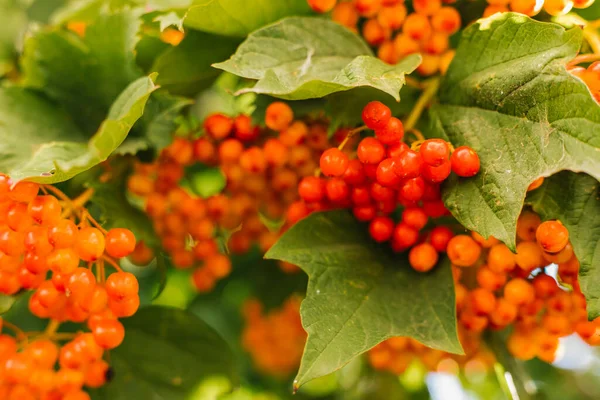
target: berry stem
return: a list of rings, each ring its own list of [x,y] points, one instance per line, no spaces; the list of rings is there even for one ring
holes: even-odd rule
[[[89,221],[92,225],[98,229],[105,235],[109,232],[105,229],[90,215],[88,211],[84,209],[80,218],[81,222]]]
[[[436,77],[429,80],[424,83],[425,89],[417,101],[411,112],[408,116],[404,125],[405,130],[410,130],[414,128],[424,110],[429,104],[433,98],[437,93],[440,83],[440,78]]]
[[[19,328],[15,325],[5,320],[2,320],[2,327],[12,330],[15,334],[18,340],[21,341],[27,341],[27,335]]]
[[[105,261],[113,267],[119,272],[123,272],[121,268],[113,259],[108,256],[104,255],[102,259],[103,260]],[[103,270],[104,268],[104,264],[102,263],[98,265],[100,265]]]
[[[366,126],[362,126],[357,128],[350,130],[344,139],[340,144],[338,147],[339,150],[343,150],[343,149],[349,140],[351,138],[358,133],[359,133],[368,129],[368,127]]]
[[[408,76],[406,76],[405,79],[406,85],[419,89],[424,89],[425,86],[424,86],[423,82]]]
[[[61,324],[58,320],[52,319],[51,319],[46,327],[44,331],[43,336],[47,337],[51,337],[56,334],[57,331]]]
[[[600,60],[600,54],[583,54],[577,56],[567,64],[567,67],[573,67],[581,63],[593,62],[596,61]]]

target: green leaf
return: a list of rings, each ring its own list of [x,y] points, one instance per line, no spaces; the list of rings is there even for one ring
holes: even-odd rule
[[[407,57],[394,66],[388,65],[372,55],[370,48],[359,36],[338,24],[332,21],[320,18],[300,17],[290,17],[252,33],[240,46],[234,55],[228,60],[213,66],[246,78],[258,80],[254,87],[238,91],[238,93],[252,92],[267,94],[281,98],[292,100],[322,97],[332,93],[349,90],[358,87],[372,87],[387,93],[399,101],[399,92],[404,82],[404,75],[413,71],[420,64],[420,55],[414,55]]]
[[[521,210],[528,185],[541,176],[548,176],[560,170],[583,171],[600,179],[600,108],[583,82],[565,71],[565,63],[576,55],[583,39],[580,28],[567,29],[555,24],[538,22],[519,14],[505,13],[481,20],[464,31],[460,45],[440,90],[440,103],[432,108],[431,113],[434,129],[438,136],[447,137],[455,146],[468,145],[478,152],[481,162],[481,172],[473,178],[452,178],[444,188],[443,195],[446,206],[464,226],[487,237],[492,235],[515,249],[516,221]]]
[[[353,218],[346,210],[312,214],[289,229],[267,253],[265,257],[287,261],[300,266],[309,276],[307,295],[301,307],[302,322],[309,335],[299,372],[296,381],[297,386],[341,368],[355,357],[392,336],[406,336],[411,337],[431,347],[455,353],[462,352],[457,333],[455,302],[453,284],[449,262],[445,260],[430,273],[420,274],[411,269],[405,256],[393,254],[387,245],[378,245],[370,239],[367,229]]]
[[[171,26],[175,26],[178,30],[183,31],[183,17],[176,12],[172,10],[171,12],[164,14],[159,15],[152,21],[159,22],[159,28],[161,32]]]
[[[130,204],[127,197],[126,179],[128,175],[124,170],[117,181],[113,180],[103,183],[98,180],[94,180],[88,183],[88,187],[94,189],[94,194],[90,202],[99,207],[101,212],[100,221],[105,229],[117,228],[126,228],[132,231],[138,241],[143,240],[149,247],[158,247],[159,241],[154,231],[152,223],[147,214]]]
[[[26,40],[22,59],[23,75],[22,85],[42,92],[65,108],[81,128],[86,132],[93,132],[104,118],[109,108],[118,95],[133,81],[142,75],[135,63],[134,50],[138,40],[137,35],[140,25],[139,18],[133,13],[130,12],[112,15],[102,15],[89,25],[83,39],[69,31],[42,31]]]
[[[580,174],[564,171],[546,179],[541,187],[530,193],[526,201],[544,220],[558,219],[568,228],[571,242],[575,253],[580,261],[580,271],[579,280],[581,288],[588,301],[588,312],[590,319],[600,316],[600,185],[597,180],[586,174]]]
[[[148,102],[143,115],[134,128],[135,129],[139,125],[145,140],[158,151],[169,145],[172,141],[173,135],[178,126],[176,118],[184,107],[191,105],[193,101],[183,97],[173,96],[165,92],[160,91],[153,93]]]
[[[42,183],[54,183],[64,181],[104,161],[123,141],[136,120],[142,115],[146,101],[155,88],[152,77],[145,77],[133,82],[117,99],[110,109],[107,119],[103,121],[95,135],[87,143],[84,135],[80,133],[63,113],[56,109],[54,105],[25,89],[13,87],[0,90],[0,169],[16,180],[26,179]]]
[[[11,296],[3,294],[0,294],[0,315],[5,313],[10,310],[12,306],[18,298],[15,296]]]
[[[17,2],[9,1],[0,1],[0,78],[15,67],[16,51],[16,45],[19,35],[26,25],[27,21],[27,17],[22,5],[17,4]]]
[[[306,0],[197,0],[193,6],[188,10],[184,23],[186,26],[203,31],[221,35],[243,38],[257,29],[274,22],[284,17],[294,15],[306,15],[311,11]]]
[[[223,59],[231,54],[239,43],[240,40],[196,31],[188,30],[184,39],[178,46],[171,47],[156,59],[151,70],[159,73],[157,83],[168,90],[173,94],[191,96],[210,86],[221,72],[211,67],[212,64]]]
[[[126,333],[124,341],[119,347],[111,351],[111,366],[114,373],[114,379],[101,389],[93,391],[93,398],[98,399],[123,400],[136,399],[155,399],[186,400],[205,379],[218,376],[227,378],[235,382],[237,378],[233,356],[225,341],[208,325],[187,311],[158,306],[142,307],[133,317],[123,320]]]

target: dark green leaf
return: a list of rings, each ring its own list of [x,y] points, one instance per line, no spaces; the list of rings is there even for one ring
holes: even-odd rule
[[[296,119],[301,119],[307,117],[322,117],[324,108],[326,103],[325,103],[324,99],[309,99],[303,100],[291,101],[287,103],[292,109]],[[257,95],[254,104],[254,109],[252,113],[253,123],[263,125],[265,124],[265,116],[267,107],[273,102],[281,100],[274,97],[266,95]]]
[[[393,67],[374,57],[368,45],[356,34],[335,22],[321,18],[299,17],[290,17],[252,33],[229,60],[213,66],[249,79],[259,80],[254,87],[238,91],[238,93],[252,92],[266,94],[285,99],[294,100],[323,97],[329,94],[358,87],[372,87],[387,93],[399,101],[399,92],[404,82],[404,75],[413,71],[420,64],[420,55],[415,55],[407,57]]]
[[[135,63],[134,49],[138,40],[137,35],[140,25],[139,20],[134,13],[122,13],[107,16],[103,15],[90,24],[83,39],[71,32],[59,31],[40,32],[27,40],[25,44],[24,55],[21,61],[23,68],[23,78],[22,85],[41,91],[64,107],[83,130],[88,133],[94,132],[104,118],[109,108],[119,94],[133,81],[142,76]]]
[[[123,320],[126,334],[124,342],[117,348],[111,352],[111,364],[114,374],[113,380],[101,389],[94,391],[93,397],[97,399],[123,400],[140,399],[158,399],[181,400],[188,399],[205,379],[217,376],[225,377],[233,381],[237,380],[232,353],[224,340],[208,325],[187,311],[158,306],[142,307],[133,317]]]
[[[178,46],[171,47],[156,59],[151,70],[159,73],[157,83],[175,94],[191,96],[210,86],[220,74],[219,70],[212,68],[211,64],[222,60],[234,52],[240,40],[196,31],[188,30],[184,39]]]
[[[199,30],[216,34],[243,38],[255,30],[287,16],[296,15],[305,15],[311,12],[306,0],[198,0],[188,11],[184,23],[188,26]]]
[[[84,137],[54,105],[22,88],[12,88],[0,89],[0,169],[16,180],[27,179],[43,183],[54,183],[64,181],[104,161],[123,141],[136,120],[142,115],[146,101],[155,88],[152,78],[140,78],[125,89],[112,106],[107,117],[95,135],[87,143]]]
[[[600,108],[583,82],[566,72],[564,64],[576,55],[582,40],[581,28],[566,29],[559,25],[534,21],[522,15],[507,13],[481,20],[464,31],[460,45],[440,90],[440,103],[431,110],[433,124],[438,136],[447,137],[455,146],[468,145],[477,151],[481,160],[481,171],[476,177],[467,179],[453,177],[442,193],[446,206],[464,226],[485,236],[493,235],[514,249],[516,221],[522,207],[528,185],[540,176],[547,176],[564,169],[586,172],[600,179]]]
[[[174,96],[162,91],[153,93],[149,100],[143,115],[134,129],[138,127],[142,132],[144,139],[158,151],[167,146],[172,142],[173,134],[178,127],[176,118],[180,113],[183,108],[193,103],[193,101],[183,97]]]
[[[565,171],[546,179],[541,187],[532,192],[525,201],[541,216],[543,220],[558,219],[568,228],[572,245],[580,263],[580,271],[579,280],[581,288],[587,299],[589,318],[595,318],[600,316],[600,185],[597,180],[585,174],[577,174]]]
[[[446,259],[430,273],[420,274],[411,269],[405,256],[393,254],[388,246],[380,246],[371,240],[366,227],[357,222],[348,211],[334,211],[323,213],[314,213],[289,229],[264,257],[283,260],[300,266],[309,276],[307,296],[302,305],[301,311],[303,324],[309,335],[297,379],[298,386],[308,381],[335,371],[357,356],[391,336],[409,336],[431,347],[457,353],[462,351],[457,334],[456,315],[453,283],[449,263]]]

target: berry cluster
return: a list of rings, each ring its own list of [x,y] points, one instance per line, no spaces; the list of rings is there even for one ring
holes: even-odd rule
[[[317,122],[309,123],[295,121],[292,109],[284,102],[274,102],[267,107],[265,118],[266,130],[253,125],[249,116],[240,114],[234,118],[221,114],[211,114],[203,123],[204,136],[189,138],[180,137],[162,151],[157,161],[152,164],[140,164],[128,182],[129,191],[145,198],[145,209],[153,220],[156,231],[162,239],[163,248],[169,252],[176,267],[183,269],[196,267],[192,276],[195,287],[200,291],[210,291],[218,280],[228,275],[231,269],[230,259],[219,252],[217,236],[228,236],[227,249],[232,254],[244,254],[255,244],[264,252],[277,240],[281,231],[268,229],[263,220],[279,221],[290,215],[298,214],[297,187],[300,178],[314,174],[321,153],[329,144],[325,125]],[[189,193],[180,186],[186,168],[196,163],[219,167],[226,179],[226,187],[222,192],[205,199]],[[297,270],[295,266],[282,263],[284,270],[292,272]]]
[[[298,368],[306,339],[306,333],[302,327],[299,313],[300,299],[291,296],[280,309],[270,311],[265,315],[259,302],[252,300],[247,301],[244,307],[243,312],[246,325],[242,334],[242,344],[244,348],[251,356],[254,363],[258,369],[269,375],[282,378],[286,378]]]
[[[591,64],[586,68],[578,66],[573,66],[568,68],[569,72],[583,80],[588,87],[596,101],[600,103],[600,61],[596,61]]]
[[[378,48],[378,57],[389,64],[394,64],[411,53],[422,53],[423,60],[417,71],[422,75],[429,76],[439,72],[444,74],[454,55],[454,51],[449,49],[449,37],[457,32],[461,26],[461,16],[455,8],[443,5],[441,0],[416,0],[412,2],[413,14],[408,12],[403,0],[353,0],[339,3],[335,0],[307,0],[315,11],[320,12],[332,11],[331,16],[333,20],[351,29],[356,31],[360,18],[365,20],[360,22],[362,35],[370,45]],[[453,1],[444,1],[445,4]]]
[[[592,5],[595,0],[487,0],[488,5],[484,11],[483,17],[487,17],[499,12],[507,12],[509,11],[516,12],[530,16],[535,16],[543,9],[547,14],[554,16],[559,16],[567,14],[573,8],[583,9]]]
[[[441,361],[451,359],[463,365],[482,351],[481,336],[486,329],[500,330],[512,325],[512,332],[507,341],[507,349],[516,358],[526,360],[536,357],[547,362],[553,362],[560,337],[576,333],[590,345],[600,345],[600,318],[593,321],[587,320],[586,301],[580,290],[578,280],[579,263],[570,243],[568,230],[558,221],[542,222],[537,214],[526,210],[519,218],[517,228],[518,243],[514,254],[508,247],[492,237],[486,239],[475,233],[452,236],[447,245],[447,254],[453,266],[460,337],[466,356],[457,356],[431,350],[415,351],[414,343],[403,338],[393,338],[372,350],[370,357],[371,363],[378,368],[399,372],[408,360],[418,356],[430,370],[444,369],[448,364]],[[549,264],[557,264],[559,284],[556,279],[545,272]]]
[[[5,334],[0,335],[0,394],[0,398],[20,399],[39,398],[76,400],[88,398],[81,386],[100,387],[109,376],[108,364],[102,360],[104,350],[113,349],[123,341],[125,332],[118,318],[132,316],[139,308],[138,283],[134,275],[122,271],[115,260],[130,255],[136,246],[136,239],[129,229],[114,228],[106,232],[82,206],[94,192],[88,191],[72,201],[55,187],[22,181],[15,184],[5,175],[0,175],[0,293],[12,295],[22,290],[33,290],[29,303],[30,312],[37,317],[50,320],[46,332],[29,336],[5,321],[5,327],[15,330],[16,338]],[[62,322],[87,323],[90,333],[72,334],[56,332]],[[118,271],[106,276],[107,264]],[[56,343],[64,340],[68,341],[60,348]],[[40,190],[54,194],[38,194]],[[54,371],[57,360],[60,368]]]
[[[409,254],[410,262],[414,269],[424,272],[430,270],[438,262],[438,252],[445,251],[449,229],[441,227],[436,228],[422,236],[419,232],[424,229],[430,217],[437,218],[447,213],[440,196],[440,184],[453,172],[462,177],[472,177],[478,173],[480,166],[478,155],[466,145],[455,149],[444,140],[432,139],[415,142],[412,149],[403,142],[404,131],[402,122],[391,115],[390,108],[379,102],[370,102],[363,110],[362,117],[366,127],[357,129],[373,129],[376,137],[367,137],[360,141],[356,150],[357,159],[351,159],[339,148],[328,148],[320,157],[320,169],[326,179],[314,176],[306,177],[299,183],[299,194],[304,201],[306,211],[334,208],[351,208],[358,221],[369,222],[369,233],[376,242],[390,242],[394,251],[405,251],[412,247]],[[404,207],[400,221],[396,222],[392,216],[400,204]]]

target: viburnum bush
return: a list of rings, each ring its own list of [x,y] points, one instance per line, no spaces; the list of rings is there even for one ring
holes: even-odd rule
[[[0,400],[160,399],[213,400],[318,399],[600,399],[599,364],[600,312],[600,6],[593,1],[549,0],[152,0],[0,0]]]

